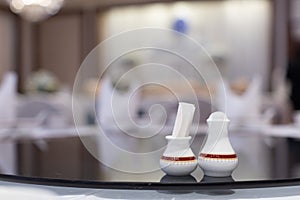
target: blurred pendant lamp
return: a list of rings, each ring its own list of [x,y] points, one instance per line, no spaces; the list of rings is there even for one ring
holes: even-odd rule
[[[10,6],[10,8],[14,13],[19,14],[25,19],[32,22],[35,22],[43,20],[55,14],[59,11],[63,4],[63,0],[7,0]]]

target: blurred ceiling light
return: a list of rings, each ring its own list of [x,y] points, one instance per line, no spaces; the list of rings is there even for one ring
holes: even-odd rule
[[[174,2],[173,11],[174,15],[178,18],[182,18],[186,19],[187,18],[189,19],[190,17],[191,9],[187,2],[176,2],[175,4]]]
[[[59,10],[63,4],[63,0],[7,0],[10,6],[10,9],[15,13],[19,14],[25,19],[29,21],[35,22],[43,20],[52,15],[56,14]]]

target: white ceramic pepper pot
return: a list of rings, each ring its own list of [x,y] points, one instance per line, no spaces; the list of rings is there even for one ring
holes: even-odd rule
[[[161,168],[166,174],[174,176],[184,176],[188,175],[193,172],[196,168],[198,163],[196,157],[192,151],[189,144],[191,137],[192,136],[182,137],[166,136],[168,143],[167,147],[160,160],[160,166]]]
[[[237,167],[238,163],[238,158],[230,142],[228,135],[228,126],[230,121],[227,117],[225,113],[221,112],[213,112],[207,120],[208,126],[208,134],[207,139],[200,153],[198,158],[198,162],[200,167],[204,172],[205,176],[219,177],[223,177],[230,176],[235,168]]]

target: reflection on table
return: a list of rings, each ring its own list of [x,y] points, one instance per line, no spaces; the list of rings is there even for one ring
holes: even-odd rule
[[[8,161],[12,160],[11,164],[13,170],[4,171],[1,173],[15,174],[27,176],[55,178],[112,181],[123,181],[156,182],[160,181],[165,175],[159,168],[159,159],[163,151],[166,144],[165,136],[171,133],[172,127],[164,127],[159,133],[150,138],[140,138],[132,137],[121,131],[111,130],[106,133],[107,138],[113,144],[122,150],[139,156],[132,156],[126,157],[117,154],[109,149],[103,148],[105,146],[103,138],[99,136],[97,127],[92,126],[90,127],[56,129],[48,130],[39,128],[30,130],[22,129],[12,131],[2,130],[0,136],[1,146],[10,145],[10,152],[6,151],[2,151],[2,158]],[[277,178],[292,178],[295,174],[291,174],[291,166],[289,166],[289,149],[288,142],[289,138],[298,138],[298,129],[291,125],[289,126],[239,127],[232,127],[230,131],[230,139],[239,157],[239,167],[233,172],[232,176],[236,181],[253,180],[265,180]],[[197,155],[205,138],[206,130],[206,125],[192,126],[191,135],[193,136],[192,149]],[[191,174],[198,182],[204,178],[202,170],[198,168]],[[98,155],[92,155],[90,151],[84,146],[83,141],[89,141],[89,144],[93,144]],[[97,161],[97,157],[106,155],[100,158],[102,162]],[[77,130],[81,133],[81,139],[78,135]],[[111,166],[105,166],[108,162]],[[112,165],[115,169],[111,168]]]

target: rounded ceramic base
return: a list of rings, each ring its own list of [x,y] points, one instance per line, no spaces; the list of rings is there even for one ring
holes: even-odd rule
[[[206,176],[215,177],[227,177],[231,176],[231,175],[233,171],[221,172],[211,171],[207,170],[203,170],[203,171]]]
[[[238,160],[237,158],[233,159],[226,159],[208,158],[204,158],[200,156],[198,161],[199,163],[200,168],[201,168],[206,176],[217,177],[224,177],[231,176],[231,175],[233,171],[237,166],[238,164]]]
[[[167,174],[173,176],[185,176],[189,175],[196,169],[197,165],[198,164],[196,159],[191,161],[169,161],[161,159],[160,162],[161,169]]]

